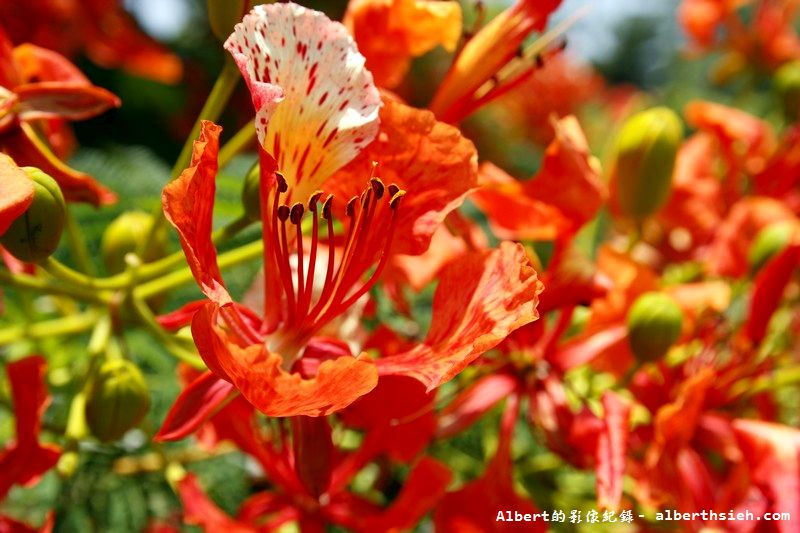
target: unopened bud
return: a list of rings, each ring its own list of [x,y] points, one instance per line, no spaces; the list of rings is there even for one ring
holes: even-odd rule
[[[637,360],[645,362],[655,361],[661,359],[678,339],[680,335],[683,322],[683,315],[682,311],[675,301],[667,295],[662,293],[652,292],[640,296],[633,304],[629,310],[627,320],[630,347]]]
[[[115,274],[123,271],[126,267],[125,256],[142,248],[151,231],[154,221],[152,215],[138,210],[121,214],[108,226],[103,234],[101,244],[101,251],[104,263],[109,274]],[[157,232],[143,258],[143,262],[151,262],[165,256],[168,238],[166,229],[162,226]]]
[[[793,236],[798,230],[798,226],[796,222],[787,220],[773,223],[765,227],[757,234],[750,247],[748,254],[748,262],[750,266],[751,272],[756,272],[762,268],[771,258],[784,249],[790,242]]]
[[[140,371],[132,362],[121,359],[106,360],[100,368],[96,377],[90,386],[86,406],[86,421],[93,434],[100,440],[105,442],[117,440],[140,423],[148,411],[150,402],[148,388]]]
[[[0,239],[0,243],[16,258],[24,262],[36,262],[46,259],[57,249],[65,223],[66,207],[63,195],[56,181],[39,169],[31,167],[22,168],[34,182],[34,194],[33,201],[25,212],[14,220]]]
[[[779,98],[786,119],[793,122],[800,118],[800,61],[795,60],[784,64],[776,71],[774,78],[774,86]]]
[[[635,114],[624,124],[616,141],[615,160],[612,166],[615,180],[618,205],[623,214],[640,219],[656,212],[667,200],[670,192],[676,156],[683,137],[682,123],[676,113],[666,107],[656,107]]]

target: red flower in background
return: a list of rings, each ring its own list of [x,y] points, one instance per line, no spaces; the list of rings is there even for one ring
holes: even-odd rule
[[[400,84],[410,67],[411,59],[422,55],[440,44],[449,52],[454,51],[461,36],[462,26],[461,6],[456,1],[406,0],[351,0],[348,5],[343,22],[353,36],[366,59],[367,67],[372,73],[378,86],[391,89]]]
[[[21,45],[13,48],[0,27],[0,150],[11,156],[20,166],[35,166],[53,177],[59,184],[66,199],[100,205],[115,202],[116,196],[87,174],[74,170],[61,161],[53,148],[63,147],[63,138],[67,127],[66,122],[90,118],[120,104],[119,98],[103,89],[95,86],[73,65],[58,53],[30,44]],[[52,148],[44,141],[42,136],[49,140]]]
[[[39,356],[32,356],[5,365],[11,387],[16,424],[15,440],[8,444],[0,453],[0,501],[4,498],[14,484],[29,486],[37,482],[40,476],[55,465],[60,455],[60,450],[56,445],[40,443],[39,436],[42,416],[50,399],[44,384],[45,360]]]
[[[140,30],[133,19],[124,9],[120,0],[31,0],[23,2],[3,2],[0,6],[0,18],[12,41],[16,43],[29,42],[73,58],[83,52],[95,63],[105,68],[122,68],[131,73],[165,83],[176,83],[182,75],[181,60]]]
[[[209,300],[195,315],[191,325],[197,347],[216,379],[206,374],[190,385],[178,400],[160,433],[162,438],[177,438],[191,432],[203,420],[187,407],[205,403],[204,413],[237,391],[262,412],[272,416],[324,415],[341,409],[376,387],[378,372],[414,376],[431,388],[445,381],[512,330],[536,318],[536,296],[541,287],[521,248],[507,243],[498,250],[468,255],[443,276],[434,302],[434,324],[426,341],[408,352],[373,363],[365,354],[353,357],[344,342],[320,337],[320,330],[365,295],[376,282],[391,253],[424,253],[436,228],[475,185],[475,148],[452,127],[435,121],[431,113],[410,108],[387,97],[379,114],[380,100],[363,60],[341,25],[292,3],[254,8],[226,43],[247,81],[257,112],[256,124],[261,148],[261,213],[264,248],[264,316],[233,303],[222,281],[210,237],[219,127],[205,122],[190,168],[164,190],[164,212],[178,230],[185,253],[197,281]],[[306,210],[312,215],[311,239],[303,237],[301,227]],[[320,188],[352,199],[338,206],[330,193],[321,204]],[[335,234],[334,218],[346,219],[347,236]],[[301,65],[304,76],[289,75]],[[324,280],[318,286],[316,269]],[[378,175],[392,183],[387,188]],[[362,281],[373,265],[376,270]]]

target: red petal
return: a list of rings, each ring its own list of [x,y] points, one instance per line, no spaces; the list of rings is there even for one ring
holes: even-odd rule
[[[156,441],[168,441],[182,439],[195,431],[219,410],[223,405],[237,394],[233,385],[210,372],[205,372],[182,391],[170,409],[160,429],[154,437]]]
[[[587,335],[582,335],[565,343],[559,350],[548,359],[562,371],[569,370],[590,362],[605,354],[624,353],[629,352],[627,348],[627,326],[623,324],[617,324]],[[621,369],[627,365],[620,364]]]
[[[598,507],[616,511],[619,507],[623,491],[623,477],[625,470],[629,430],[630,404],[614,392],[608,391],[603,394],[602,400],[604,411],[603,427],[598,436],[596,458],[596,486]]]
[[[306,380],[298,373],[290,373],[283,369],[283,359],[279,354],[267,351],[263,344],[253,345],[243,348],[230,341],[227,334],[216,325],[219,307],[210,302],[195,315],[192,324],[192,333],[201,356],[211,370],[219,376],[231,381],[247,400],[258,409],[269,416],[321,416],[340,410],[374,388],[377,383],[377,371],[373,362],[364,354],[360,357],[343,356],[320,364],[316,377]]]
[[[62,55],[52,50],[28,43],[24,43],[15,47],[13,51],[13,57],[21,78],[21,83],[27,83],[36,81],[50,82],[54,81],[78,83],[90,86],[90,82],[77,67]]]
[[[17,484],[29,485],[36,482],[39,476],[54,466],[60,454],[60,450],[56,446],[39,443],[39,437],[41,418],[50,400],[44,382],[45,360],[39,356],[32,356],[6,365],[6,369],[11,385],[16,425],[16,438],[13,444],[0,455],[0,500],[4,497],[12,485]]]
[[[768,262],[759,272],[755,280],[753,293],[751,297],[748,318],[744,327],[749,338],[755,342],[760,342],[765,336],[770,319],[779,306],[785,289],[791,280],[793,272],[800,264],[800,244],[789,246]]]
[[[217,261],[217,255],[211,237],[216,174],[218,169],[217,157],[221,127],[209,121],[203,121],[199,138],[194,144],[191,166],[182,172],[180,176],[164,188],[162,199],[163,209],[166,217],[178,231],[182,248],[196,281],[206,296],[219,305],[233,303],[223,282]]]
[[[15,219],[25,212],[33,200],[34,190],[33,182],[24,171],[19,168],[10,157],[0,153],[0,236],[4,233]]]
[[[121,102],[116,96],[104,89],[81,83],[57,82],[39,82],[18,86],[14,90],[19,99],[18,112],[21,120],[30,120],[60,118],[68,120],[84,120],[95,116],[113,107],[119,107]]]
[[[754,420],[736,419],[732,424],[746,461],[749,467],[753,481],[766,492],[771,501],[772,512],[789,513],[793,521],[776,522],[777,530],[783,533],[796,532],[796,525],[792,525],[800,513],[800,431],[794,428],[773,423]]]
[[[449,380],[479,356],[495,346],[514,330],[538,318],[537,303],[542,287],[522,245],[504,242],[496,249],[470,253],[455,261],[443,270],[434,298],[432,324],[426,340],[409,352],[377,360],[382,375],[406,375],[418,379],[430,390]]]
[[[439,420],[438,436],[444,438],[450,437],[472,425],[488,411],[516,390],[520,385],[519,381],[514,375],[504,373],[485,376],[465,390],[440,413]]]

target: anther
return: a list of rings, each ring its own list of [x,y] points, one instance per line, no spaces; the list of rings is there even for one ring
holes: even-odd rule
[[[394,194],[393,194],[390,200],[389,204],[392,209],[396,210],[399,204],[400,200],[406,193],[407,192],[403,190],[399,190]]]
[[[309,197],[308,206],[309,211],[316,212],[318,202],[324,191],[316,191]]]
[[[372,189],[367,189],[360,194],[361,205],[362,203],[362,208],[366,208],[371,198],[372,193]]]
[[[390,198],[394,196],[401,189],[395,184],[390,184],[387,189],[389,194]]]
[[[541,54],[536,54],[535,59],[536,68],[542,68],[544,65],[544,60]]]
[[[304,208],[303,204],[299,203],[295,203],[291,209],[290,216],[290,220],[294,225],[300,224],[304,213]]]
[[[331,217],[333,194],[329,194],[325,201],[324,200],[322,211],[322,215],[324,219],[329,220]]]
[[[288,218],[290,214],[290,208],[286,205],[280,205],[277,211],[277,215],[280,220],[285,222]]]
[[[276,172],[275,174],[278,186],[278,190],[280,193],[284,193],[288,191],[288,184],[285,178],[280,172]]]
[[[373,191],[377,199],[381,199],[385,191],[385,187],[383,183],[379,178],[375,177],[370,180],[370,184]]]
[[[352,217],[354,215],[355,209],[355,205],[358,200],[358,196],[355,196],[350,199],[346,205],[345,212],[348,217]]]

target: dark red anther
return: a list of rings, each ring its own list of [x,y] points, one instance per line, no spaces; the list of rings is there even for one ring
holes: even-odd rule
[[[373,191],[377,199],[381,199],[385,191],[385,187],[382,181],[379,178],[375,177],[370,180],[370,184]]]
[[[290,208],[286,205],[281,205],[278,207],[277,214],[278,218],[282,221],[285,222],[288,218],[290,214]]]
[[[293,205],[290,212],[290,220],[294,225],[300,224],[304,213],[304,205],[298,202]]]

